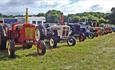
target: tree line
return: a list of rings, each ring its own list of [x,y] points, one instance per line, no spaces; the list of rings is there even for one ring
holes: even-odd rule
[[[63,14],[63,12],[56,10],[49,10],[49,11],[45,13],[40,13],[36,15],[38,16],[42,16],[46,17],[46,21],[49,23],[59,23],[60,21],[60,17],[62,16],[64,16],[64,20],[66,22],[76,23],[77,22],[92,21],[94,20],[98,22],[96,23],[105,23],[109,24],[107,23],[114,24],[115,24],[114,21],[115,23],[115,12],[109,13],[94,12],[89,12],[79,13],[73,14],[69,14],[65,16]]]
[[[42,16],[46,17],[46,22],[51,23],[59,23],[61,19],[60,19],[62,15],[64,18],[64,22],[70,22],[73,23],[80,22],[84,21],[82,22],[87,21],[93,21],[94,20],[98,22],[96,23],[108,23],[115,24],[114,21],[115,23],[115,9],[112,9],[112,13],[108,13],[94,12],[89,12],[79,13],[73,14],[63,15],[63,12],[62,12],[58,10],[50,10],[45,13],[39,13],[36,15],[33,16]],[[0,13],[0,18],[1,16],[10,17],[14,17],[12,15],[8,16],[6,15],[2,15],[2,13]],[[15,15],[18,16],[24,16],[22,15]]]

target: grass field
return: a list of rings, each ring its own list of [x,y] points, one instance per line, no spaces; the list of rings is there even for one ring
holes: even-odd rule
[[[92,39],[88,39],[83,42],[79,42],[76,46],[72,47],[69,47],[65,44],[67,43],[62,44],[58,44],[59,48],[53,49],[48,49],[46,53],[46,55],[42,56],[31,55],[35,52],[35,50],[34,48],[30,49],[26,49],[26,50],[21,49],[16,51],[17,57],[16,59],[11,59],[7,57],[6,53],[0,52],[0,70],[115,70],[115,33],[111,33],[113,34],[110,34],[99,37]]]

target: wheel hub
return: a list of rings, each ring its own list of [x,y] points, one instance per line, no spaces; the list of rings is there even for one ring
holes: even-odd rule
[[[54,40],[52,39],[50,39],[50,45],[53,46],[54,44]]]
[[[40,39],[40,32],[37,28],[35,34],[35,36],[36,40],[39,41]]]
[[[6,45],[8,49],[8,54],[10,55],[11,54],[10,51],[10,40],[9,42],[8,40]]]

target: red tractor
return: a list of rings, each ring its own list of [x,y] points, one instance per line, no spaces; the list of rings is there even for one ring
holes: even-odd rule
[[[33,44],[34,45],[37,47],[37,54],[40,55],[44,55],[46,52],[46,47],[44,41],[40,39],[40,32],[38,27],[34,25],[27,22],[28,20],[28,16],[26,16],[26,22],[24,24],[16,23],[12,24],[10,27],[6,27],[8,28],[6,32],[6,48],[8,48],[8,55],[12,58],[16,57],[15,56],[15,46],[18,45],[22,45],[24,49],[25,48],[31,48]],[[27,15],[28,15],[27,11],[26,14]]]
[[[105,30],[105,34],[112,33],[112,28],[108,26],[105,26],[104,28]]]

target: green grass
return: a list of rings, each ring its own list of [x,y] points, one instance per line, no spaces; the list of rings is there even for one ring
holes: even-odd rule
[[[73,47],[69,47],[65,44],[67,43],[59,44],[58,43],[59,48],[53,49],[48,49],[45,55],[44,56],[40,56],[30,55],[35,52],[35,48],[29,49],[24,50],[22,49],[16,51],[17,57],[16,59],[11,59],[7,57],[6,53],[2,52],[0,52],[0,70],[114,70],[115,68],[115,33],[111,33],[113,34],[110,34],[99,37],[92,39],[88,39],[83,42],[81,42],[77,43],[77,45]]]

